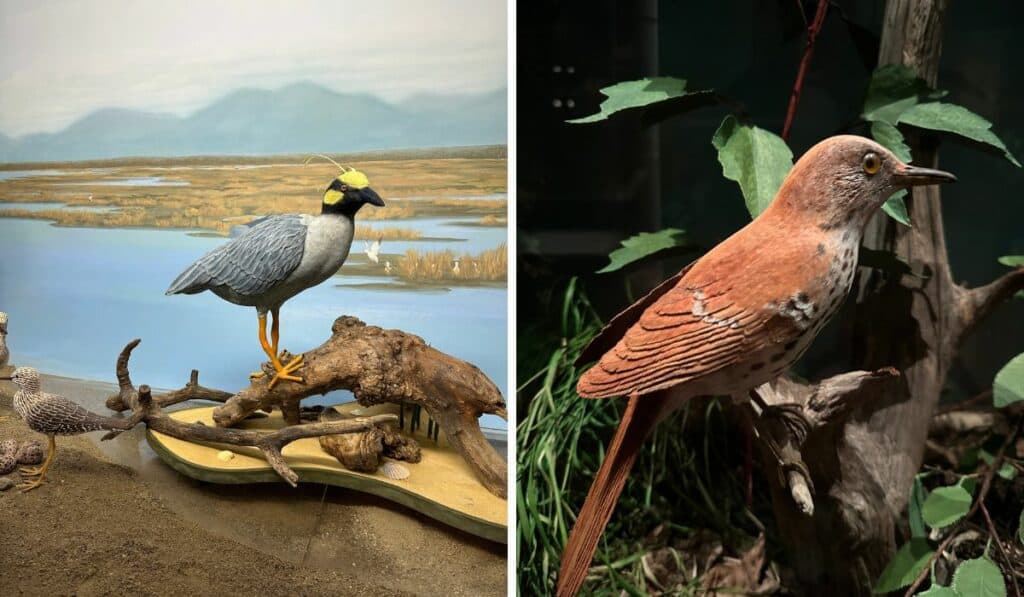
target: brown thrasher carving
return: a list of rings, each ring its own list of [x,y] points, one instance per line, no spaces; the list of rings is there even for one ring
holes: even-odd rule
[[[956,180],[952,173],[909,166],[879,144],[858,136],[834,136],[815,145],[795,164],[768,208],[757,218],[611,320],[576,362],[600,361],[582,376],[576,389],[582,398],[628,397],[629,403],[567,542],[560,567],[557,595],[575,595],[586,576],[596,545],[610,517],[641,444],[654,426],[689,398],[708,395],[743,395],[780,375],[800,357],[846,297],[852,283],[864,225],[889,197],[900,188]]]

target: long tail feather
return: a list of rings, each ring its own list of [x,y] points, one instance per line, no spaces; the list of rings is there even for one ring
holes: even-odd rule
[[[660,420],[674,410],[675,402],[667,391],[656,394],[630,398],[624,415],[609,446],[604,460],[594,480],[565,547],[562,557],[557,586],[557,597],[572,597],[578,592],[586,576],[599,540],[609,520],[644,441]]]

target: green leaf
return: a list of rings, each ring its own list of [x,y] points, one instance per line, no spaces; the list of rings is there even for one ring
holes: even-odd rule
[[[878,121],[895,124],[902,113],[917,104],[922,97],[934,97],[944,95],[944,92],[932,92],[924,80],[916,76],[909,67],[902,65],[884,65],[875,70],[869,83],[862,116],[865,120],[877,122]]]
[[[957,483],[957,486],[963,488],[969,495],[973,497],[974,493],[977,486],[977,478],[970,476],[962,476]]]
[[[910,585],[927,565],[934,553],[925,538],[913,538],[899,549],[884,570],[872,591],[877,594],[887,593]]]
[[[905,140],[902,134],[896,127],[889,123],[884,121],[878,121],[871,124],[871,134],[875,141],[882,145],[894,153],[903,162],[909,163],[912,159],[910,147],[906,145]]]
[[[937,488],[930,493],[922,508],[922,517],[930,528],[943,528],[960,520],[970,509],[972,499],[970,494],[961,486],[953,486]]]
[[[1024,544],[1024,510],[1022,510],[1020,517],[1018,531],[1018,537],[1021,543]]]
[[[996,375],[993,387],[993,404],[999,409],[1024,399],[1024,352],[1011,359]]]
[[[741,124],[730,114],[723,121],[713,137],[712,144],[718,151],[718,159],[722,166],[724,176],[739,183],[748,210],[752,217],[759,215],[771,202],[792,166],[793,158],[791,150],[779,136],[760,128]]]
[[[909,524],[913,538],[927,537],[927,531],[921,510],[928,494],[922,483],[923,476],[927,476],[927,473],[920,473],[914,477],[910,499],[908,505]]]
[[[911,162],[911,150],[906,144],[902,133],[893,125],[884,121],[876,121],[871,124],[871,135],[879,143],[894,153],[903,162]],[[881,208],[884,212],[898,222],[909,227],[911,223],[904,199],[907,194],[907,189],[901,189],[892,195]]]
[[[952,588],[959,594],[965,597],[1006,597],[1006,588],[1004,578],[998,567],[985,557],[963,561],[954,574]]]
[[[899,116],[898,122],[907,124],[921,128],[952,133],[977,142],[988,145],[1002,152],[1005,157],[1018,168],[1022,166],[1007,149],[1003,141],[990,130],[992,125],[989,121],[959,105],[939,102],[932,102],[916,105],[908,109]]]
[[[904,199],[907,194],[907,189],[901,189],[891,196],[882,206],[882,210],[888,215],[898,222],[906,226],[911,227],[911,223]]]
[[[1009,255],[1007,256],[1003,256],[998,259],[998,262],[1003,265],[1011,267],[1019,267],[1024,266],[1024,255]]]
[[[1001,478],[1012,481],[1016,476],[1017,472],[1015,467],[1004,459],[1004,460],[997,473]],[[983,461],[991,467],[995,461],[995,456],[986,450],[982,449],[979,453],[979,455]]]
[[[951,588],[935,584],[932,584],[926,591],[915,594],[915,597],[964,597]]]
[[[663,253],[667,250],[686,246],[685,231],[673,228],[669,228],[653,233],[641,233],[620,242],[622,246],[609,254],[610,263],[596,273],[606,273],[619,270],[642,259]]]
[[[624,110],[643,107],[663,101],[700,93],[708,93],[707,89],[694,92],[686,92],[686,80],[670,77],[656,77],[622,82],[600,89],[601,93],[608,98],[601,103],[599,112],[585,117],[566,121],[575,124],[589,123],[605,120],[613,114]]]

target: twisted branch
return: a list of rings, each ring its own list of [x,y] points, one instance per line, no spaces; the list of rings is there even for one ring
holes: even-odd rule
[[[973,331],[976,326],[989,315],[1000,304],[1008,299],[1016,292],[1024,289],[1024,267],[1018,267],[984,286],[971,289],[960,287],[955,287],[956,303],[959,319],[959,329],[956,338],[957,345]]]
[[[284,383],[270,387],[268,374],[235,394],[200,386],[194,369],[189,382],[184,388],[152,398],[158,408],[188,400],[209,400],[223,403],[213,414],[217,427],[229,429],[258,410],[281,409],[285,421],[292,426],[300,423],[300,403],[303,399],[337,390],[349,390],[363,407],[384,403],[409,403],[421,406],[444,433],[448,442],[464,459],[484,486],[493,494],[506,499],[507,464],[483,434],[478,421],[481,414],[494,414],[508,420],[505,400],[497,386],[474,365],[434,349],[420,337],[397,330],[387,330],[366,324],[353,317],[340,317],[333,324],[331,337],[320,346],[305,353],[301,372],[305,383]],[[118,380],[122,391],[107,398],[107,406],[115,410],[133,409],[134,391],[125,392],[132,385],[127,372],[128,353],[138,344],[138,339],[129,344],[118,360]]]
[[[397,415],[381,415],[340,421],[295,425],[273,432],[269,432],[211,427],[198,423],[187,424],[176,420],[164,413],[154,399],[149,385],[141,385],[137,391],[131,380],[128,368],[128,362],[132,351],[141,341],[137,339],[129,343],[121,352],[117,361],[118,398],[133,411],[132,420],[144,422],[149,429],[169,436],[192,442],[209,442],[241,446],[252,446],[261,450],[268,462],[279,476],[294,487],[299,478],[286,462],[281,452],[285,445],[299,439],[364,431],[380,423],[397,422]]]
[[[779,483],[789,490],[790,496],[800,511],[807,516],[813,516],[815,508],[813,498],[814,483],[811,472],[805,463],[801,451],[808,437],[828,426],[845,422],[854,411],[866,405],[874,398],[884,394],[883,390],[899,381],[900,374],[895,368],[886,368],[875,371],[856,371],[840,374],[813,384],[804,384],[783,376],[758,388],[757,393],[768,406],[784,414],[780,416],[758,417],[754,426],[765,440],[761,445],[767,464],[779,472]],[[819,479],[823,485],[828,479]]]

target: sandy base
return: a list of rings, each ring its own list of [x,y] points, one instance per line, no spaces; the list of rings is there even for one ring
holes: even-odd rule
[[[145,445],[141,428],[97,447],[88,437],[57,438],[59,450],[47,484],[25,495],[12,490],[0,494],[0,593],[35,595],[71,594],[84,595],[118,594],[333,595],[388,594],[503,595],[506,587],[505,547],[453,530],[403,507],[341,488],[307,484],[296,489],[275,485],[217,486],[186,479],[158,462]],[[82,394],[74,399],[102,413],[95,404],[108,388],[99,384],[50,383],[44,378],[44,389],[71,394],[70,389]],[[16,417],[0,422],[0,438],[38,438]],[[10,415],[10,385],[0,381],[0,415]]]
[[[492,494],[480,483],[461,455],[441,435],[437,441],[428,437],[427,417],[422,414],[419,429],[410,433],[412,410],[410,406],[406,411],[407,427],[403,434],[418,441],[422,460],[417,463],[401,463],[411,474],[404,480],[390,480],[379,472],[363,473],[348,470],[323,450],[317,438],[305,438],[289,443],[281,452],[301,481],[313,478],[320,482],[376,495],[403,505],[469,533],[497,542],[506,542],[508,502]],[[182,472],[196,479],[218,483],[282,482],[257,448],[227,445],[194,443],[150,431],[149,444],[162,452],[162,458]],[[212,416],[216,407],[208,406],[176,411],[170,416],[182,422],[216,426]],[[363,407],[354,402],[335,407],[346,416],[367,416],[399,412],[398,406],[389,404]],[[285,426],[279,410],[268,415],[242,422],[238,428],[269,431],[278,430]],[[234,457],[226,462],[218,459],[221,450],[232,452]]]

